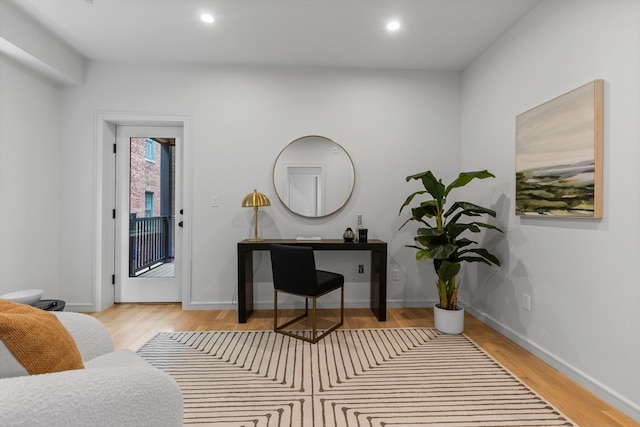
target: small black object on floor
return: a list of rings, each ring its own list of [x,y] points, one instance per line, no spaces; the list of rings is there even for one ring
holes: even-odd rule
[[[41,300],[31,305],[43,310],[48,311],[64,311],[65,301],[59,300]]]

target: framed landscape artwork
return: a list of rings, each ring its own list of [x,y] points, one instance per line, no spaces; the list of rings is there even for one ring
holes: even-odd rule
[[[602,156],[603,134],[603,80],[595,80],[587,84],[516,116],[516,215],[544,217],[602,218]]]

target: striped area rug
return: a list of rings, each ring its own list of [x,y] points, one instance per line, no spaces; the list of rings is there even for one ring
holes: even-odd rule
[[[184,424],[233,427],[248,426],[330,427],[335,426],[399,427],[404,426],[576,426],[573,422],[538,395],[464,335],[454,336],[441,334],[430,328],[384,329],[337,330],[315,345],[269,331],[179,332],[157,334],[137,352],[153,365],[171,374],[180,385],[184,398]]]

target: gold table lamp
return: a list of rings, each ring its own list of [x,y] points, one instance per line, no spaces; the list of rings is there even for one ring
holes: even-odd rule
[[[254,213],[255,235],[254,239],[251,239],[252,242],[257,242],[263,240],[258,237],[258,208],[262,206],[270,206],[270,201],[267,196],[263,194],[258,192],[255,188],[253,192],[244,197],[241,206],[244,207],[254,207]]]

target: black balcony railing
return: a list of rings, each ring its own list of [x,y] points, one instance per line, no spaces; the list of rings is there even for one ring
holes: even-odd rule
[[[156,266],[166,262],[171,262],[173,258],[173,229],[174,217],[166,216],[137,218],[136,213],[130,214],[129,260],[129,276],[134,277]]]

